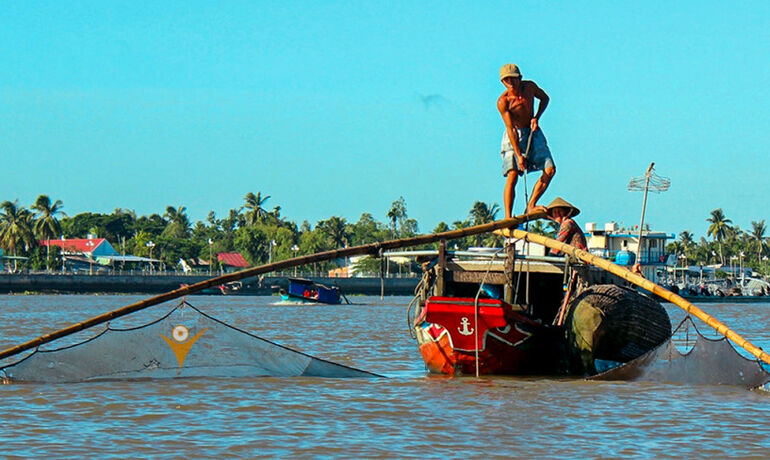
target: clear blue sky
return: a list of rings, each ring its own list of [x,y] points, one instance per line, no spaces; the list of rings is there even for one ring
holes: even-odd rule
[[[363,211],[384,222],[390,203],[403,194],[408,212],[427,233],[439,222],[463,219],[475,200],[502,203],[499,146],[503,126],[494,102],[503,89],[496,76],[502,63],[515,62],[552,97],[541,123],[555,158],[558,172],[543,202],[561,195],[584,210],[579,221],[638,223],[643,194],[626,191],[627,182],[654,161],[659,174],[671,178],[671,191],[650,197],[647,220],[655,229],[704,235],[710,210],[720,207],[734,223],[748,230],[752,220],[770,219],[767,148],[770,132],[770,2],[616,2],[464,2],[244,1],[210,2],[186,0],[177,2],[57,1],[3,2],[0,8],[0,146],[3,161],[0,200],[17,198],[28,207],[40,193],[63,200],[67,214],[128,208],[140,214],[162,213],[167,205],[186,205],[192,219],[204,219],[210,209],[222,216],[250,191],[271,195],[268,206],[281,205],[284,216],[298,222],[339,215],[355,222]],[[521,180],[514,209],[518,214],[524,207]],[[528,176],[530,189],[538,176]]]

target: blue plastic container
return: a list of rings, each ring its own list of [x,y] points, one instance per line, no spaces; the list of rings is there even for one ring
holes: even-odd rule
[[[633,265],[635,261],[635,255],[632,251],[623,250],[618,252],[615,259],[615,263],[619,265]]]

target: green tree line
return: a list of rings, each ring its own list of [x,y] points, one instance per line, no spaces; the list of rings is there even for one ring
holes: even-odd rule
[[[23,261],[13,261],[23,268],[39,269],[60,267],[61,261],[57,247],[48,248],[37,243],[48,239],[71,238],[85,238],[90,234],[107,239],[118,252],[159,259],[169,266],[176,266],[179,259],[211,259],[216,266],[216,254],[222,252],[239,252],[253,265],[334,249],[417,235],[419,231],[418,221],[408,216],[406,203],[403,197],[396,199],[385,213],[387,220],[381,223],[371,213],[363,213],[354,223],[341,216],[331,216],[312,225],[306,220],[298,224],[281,216],[281,206],[268,207],[269,195],[251,192],[246,194],[241,205],[230,210],[222,218],[211,210],[204,221],[191,222],[185,206],[167,206],[164,212],[139,216],[132,210],[118,208],[109,214],[87,212],[68,217],[61,200],[52,201],[47,195],[40,195],[28,209],[21,205],[17,200],[0,203],[0,246],[6,254],[29,258]],[[457,229],[494,221],[499,210],[499,205],[475,202],[465,219],[448,224],[440,222],[433,232]],[[454,246],[465,249],[470,246],[502,244],[500,238],[494,235],[478,235],[450,242]],[[379,271],[379,261],[361,261],[359,269],[369,272]],[[317,264],[316,269],[325,270],[333,267],[332,262]]]
[[[42,194],[27,208],[19,204],[17,200],[0,202],[0,246],[7,255],[29,258],[13,262],[23,268],[42,269],[48,267],[57,268],[60,261],[58,248],[42,246],[37,242],[61,237],[84,238],[89,234],[105,238],[121,253],[149,257],[152,249],[152,256],[173,267],[180,258],[209,260],[210,256],[222,252],[239,252],[253,265],[339,248],[419,235],[418,221],[408,216],[406,203],[403,197],[396,199],[385,213],[386,222],[378,221],[371,213],[363,213],[354,223],[341,216],[332,216],[313,225],[306,220],[299,224],[282,217],[280,205],[269,209],[267,204],[271,197],[260,192],[246,194],[241,205],[230,210],[221,218],[212,210],[204,221],[191,222],[185,206],[167,206],[164,212],[138,216],[134,211],[118,208],[109,214],[87,212],[68,217],[61,200],[54,200]],[[706,236],[696,242],[692,233],[687,230],[681,232],[678,239],[668,245],[667,250],[679,256],[681,263],[729,265],[741,257],[744,265],[764,274],[770,273],[766,220],[751,222],[751,231],[743,231],[724,215],[722,209],[714,209],[706,220]],[[439,232],[469,227],[494,221],[499,211],[499,205],[475,201],[464,219],[450,223],[440,222],[431,232]],[[472,246],[499,246],[502,242],[499,236],[488,234],[472,236],[449,242],[451,248],[466,249]],[[552,236],[557,231],[553,222],[537,221],[530,224],[529,231]],[[379,261],[363,261],[360,268],[371,273],[379,270]],[[333,267],[330,262],[315,267],[322,270]],[[147,246],[151,240],[154,244],[153,249]]]

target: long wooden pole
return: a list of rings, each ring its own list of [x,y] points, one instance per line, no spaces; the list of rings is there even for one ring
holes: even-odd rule
[[[571,255],[589,264],[599,267],[655,294],[681,308],[690,314],[700,319],[724,336],[760,360],[770,364],[770,356],[719,321],[680,296],[662,287],[623,267],[572,246],[547,237],[519,230],[513,230],[513,238],[525,239]]]
[[[490,223],[444,232],[369,244],[323,252],[284,260],[212,278],[134,303],[39,337],[19,345],[0,351],[0,359],[5,358],[80,331],[155,305],[191,294],[218,285],[275,271],[316,262],[364,254],[377,255],[386,250],[430,244],[442,240],[449,240],[477,234],[486,233],[505,228],[510,228],[527,221],[545,217],[544,211],[522,215]]]

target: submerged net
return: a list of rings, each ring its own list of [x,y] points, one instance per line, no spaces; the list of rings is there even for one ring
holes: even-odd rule
[[[37,350],[18,362],[0,368],[0,375],[4,383],[26,382],[45,383],[57,383],[102,380],[155,379],[201,377],[275,377],[306,376],[340,378],[351,377],[373,377],[377,375],[310,356],[274,343],[228,325],[204,313],[185,301],[157,321],[130,329],[115,329],[108,327],[98,335],[78,344],[51,350]]]
[[[749,388],[768,388],[770,373],[766,367],[757,360],[744,357],[736,349],[727,338],[711,339],[703,336],[688,315],[677,328],[671,337],[676,337],[677,333],[689,332],[690,325],[695,333],[695,340],[691,349],[684,353],[679,351],[674,338],[668,339],[661,345],[636,359],[590,378],[594,380],[626,380],[686,384],[721,385],[734,385]]]

